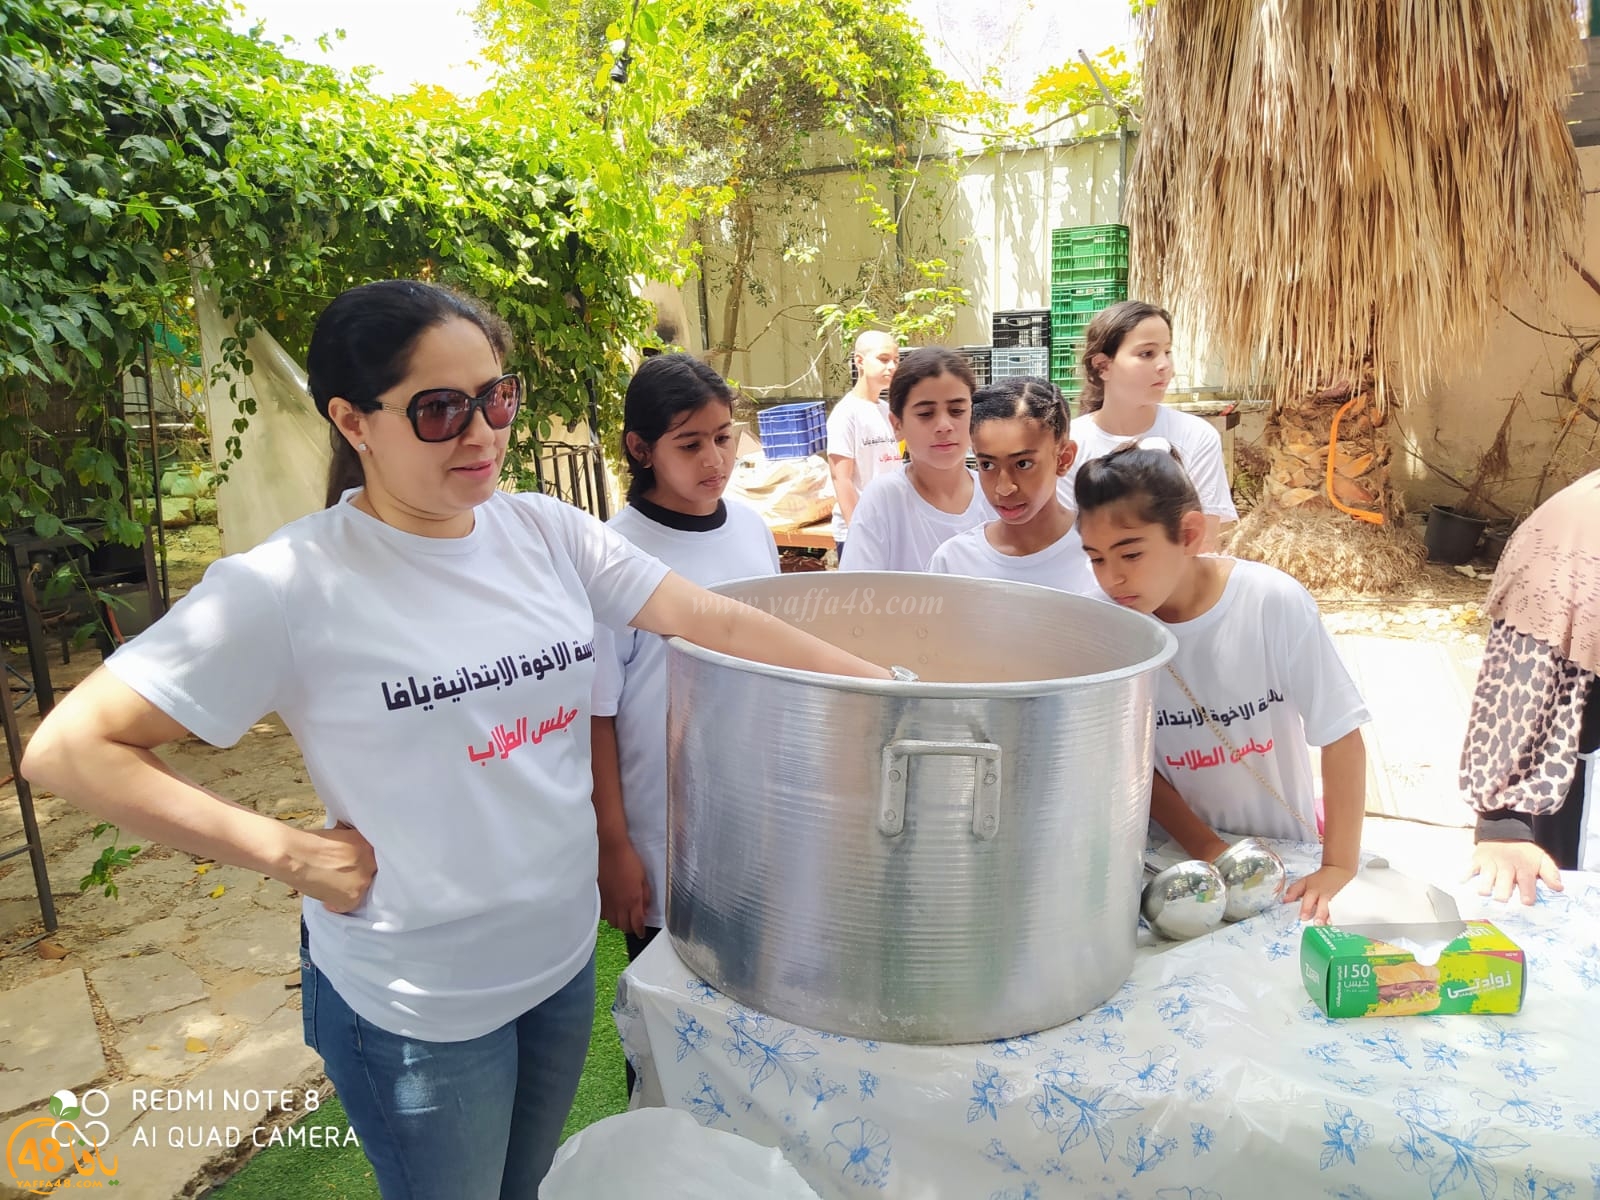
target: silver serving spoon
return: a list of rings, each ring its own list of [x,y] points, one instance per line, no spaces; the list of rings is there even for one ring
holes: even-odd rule
[[[1147,881],[1141,897],[1141,911],[1153,930],[1169,940],[1187,940],[1204,934],[1218,927],[1223,922],[1228,900],[1227,890],[1223,877],[1215,867],[1200,860],[1185,860],[1158,871],[1146,865]]]
[[[1281,903],[1287,882],[1286,867],[1279,855],[1269,847],[1254,838],[1243,838],[1214,859],[1212,864],[1220,874],[1226,886],[1226,920],[1232,922],[1245,920]]]

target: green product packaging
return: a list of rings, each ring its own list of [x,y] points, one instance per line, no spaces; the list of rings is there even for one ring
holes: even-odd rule
[[[1460,923],[1431,926],[1373,926],[1361,931],[1324,926],[1308,926],[1303,930],[1300,960],[1303,985],[1325,1014],[1334,1018],[1428,1014],[1516,1014],[1521,1008],[1526,990],[1526,966],[1524,952],[1489,921],[1465,921],[1465,930],[1442,946],[1436,963],[1420,962],[1412,952],[1383,938],[1388,929],[1412,944],[1427,942],[1430,929],[1446,938],[1461,927]]]

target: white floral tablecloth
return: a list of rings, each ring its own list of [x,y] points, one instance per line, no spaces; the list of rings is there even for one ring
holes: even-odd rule
[[[819,1033],[748,1010],[711,988],[685,968],[662,936],[624,974],[615,1011],[626,1049],[652,1095],[712,1126],[780,1147],[821,1196],[1020,1200],[1053,1197],[1177,1200],[1250,1200],[1260,1197],[1600,1200],[1600,874],[1568,873],[1562,894],[1545,894],[1534,908],[1483,901],[1468,884],[1454,889],[1463,917],[1492,919],[1527,951],[1531,976],[1524,1010],[1515,1017],[1452,1016],[1330,1021],[1309,1001],[1298,976],[1298,911],[1290,907],[1176,947],[1144,948],[1130,979],[1110,1002],[1066,1026],[1000,1043],[911,1048]]]

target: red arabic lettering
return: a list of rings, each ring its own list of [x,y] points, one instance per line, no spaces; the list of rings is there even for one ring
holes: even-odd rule
[[[562,704],[554,716],[541,720],[530,733],[530,717],[519,717],[509,729],[503,722],[488,732],[488,743],[481,751],[469,743],[467,750],[470,761],[482,765],[495,758],[505,759],[515,750],[525,745],[539,744],[546,736],[567,729],[579,715],[578,710],[566,710]]]
[[[1229,763],[1237,764],[1250,754],[1267,755],[1273,748],[1273,739],[1269,738],[1263,745],[1252,738],[1247,744],[1229,751],[1219,744],[1214,745],[1210,752],[1192,748],[1179,757],[1164,756],[1165,765],[1175,769],[1184,768],[1191,770],[1205,769]]]

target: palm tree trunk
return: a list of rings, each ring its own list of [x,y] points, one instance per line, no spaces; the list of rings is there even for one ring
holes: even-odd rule
[[[1385,415],[1372,401],[1369,381],[1352,395],[1348,386],[1282,401],[1267,423],[1265,441],[1271,463],[1264,493],[1266,501],[1284,509],[1344,508],[1383,515],[1385,522],[1393,522],[1401,515],[1390,477],[1390,452]],[[1335,457],[1331,492],[1337,504],[1330,500],[1327,469],[1330,452]],[[1332,423],[1340,412],[1336,446],[1332,440]]]

